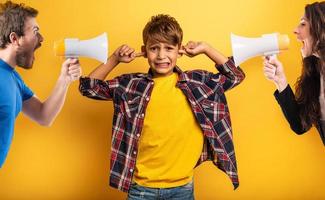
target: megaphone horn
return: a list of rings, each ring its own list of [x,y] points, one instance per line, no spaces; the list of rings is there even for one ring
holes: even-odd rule
[[[59,56],[72,57],[76,57],[83,56],[92,58],[104,63],[108,62],[107,61],[108,55],[108,48],[107,35],[108,34],[104,33],[94,38],[87,40],[83,40],[79,41],[79,39],[75,38],[68,38],[63,40],[65,41],[58,41],[54,43],[54,50],[56,55]]]
[[[262,55],[269,56],[275,54],[277,54],[282,50],[288,49],[289,44],[289,40],[288,36],[283,34],[281,35],[277,33],[274,33],[270,34],[266,34],[261,36],[263,37],[255,38],[250,38],[234,35],[236,34],[231,34],[231,39],[232,49],[235,65],[237,66],[239,65],[248,59],[253,57]]]

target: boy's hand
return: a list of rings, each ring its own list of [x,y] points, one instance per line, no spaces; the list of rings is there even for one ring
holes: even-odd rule
[[[118,63],[121,62],[125,63],[129,63],[135,59],[136,57],[140,57],[144,55],[143,53],[136,53],[135,50],[127,45],[123,45],[118,48],[117,48],[113,54],[113,55]]]
[[[192,57],[198,55],[202,53],[205,53],[207,48],[208,48],[208,44],[207,44],[204,42],[198,42],[190,41],[184,46],[182,46],[182,47],[179,51],[180,54],[184,54],[190,57]]]

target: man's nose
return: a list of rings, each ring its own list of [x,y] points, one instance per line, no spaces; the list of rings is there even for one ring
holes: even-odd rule
[[[43,42],[44,40],[43,36],[39,33],[38,39],[39,37],[39,43]]]

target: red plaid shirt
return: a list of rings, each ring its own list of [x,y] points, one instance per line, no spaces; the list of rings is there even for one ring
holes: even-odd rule
[[[237,172],[237,168],[232,135],[232,131],[229,111],[224,92],[239,84],[245,76],[242,70],[236,67],[231,59],[223,65],[217,66],[219,73],[215,74],[202,70],[196,70],[183,72],[177,66],[173,69],[179,74],[179,79],[177,83],[177,87],[182,90],[184,94],[187,98],[204,135],[204,144],[202,152],[197,165],[210,159],[215,165],[229,176],[235,188],[239,185]],[[83,95],[93,99],[106,100],[113,100],[114,106],[110,168],[110,185],[122,191],[127,192],[131,184],[137,156],[138,147],[147,106],[149,102],[154,83],[152,79],[152,72],[146,74],[142,73],[138,73],[122,75],[111,80],[104,81],[85,77],[80,79],[80,91]]]

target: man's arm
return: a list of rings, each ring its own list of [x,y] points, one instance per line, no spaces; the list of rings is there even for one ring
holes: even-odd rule
[[[80,77],[81,73],[81,69],[77,59],[67,59],[62,65],[61,73],[53,90],[51,94],[46,101],[42,102],[38,99],[35,95],[29,99],[23,102],[23,106],[22,110],[24,114],[41,125],[46,126],[50,126],[62,108],[65,100],[69,85]]]

